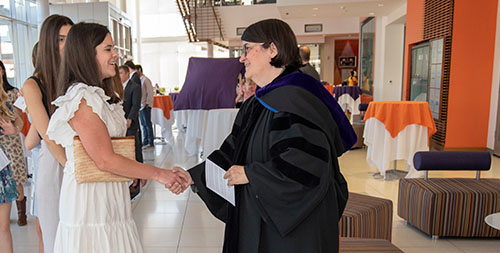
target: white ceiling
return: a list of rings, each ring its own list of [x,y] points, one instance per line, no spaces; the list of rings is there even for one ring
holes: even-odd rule
[[[340,17],[358,17],[379,16],[383,16],[387,15],[402,5],[406,3],[406,0],[341,0],[321,1],[294,1],[295,5],[288,5],[280,4],[286,1],[281,0],[277,6],[282,18],[286,19],[305,18],[317,18]]]

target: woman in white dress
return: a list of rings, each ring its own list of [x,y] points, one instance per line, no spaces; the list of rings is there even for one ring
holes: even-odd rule
[[[78,135],[86,151],[99,169],[131,178],[152,179],[162,183],[177,195],[187,187],[187,178],[183,175],[170,170],[165,170],[131,160],[114,153],[111,143],[110,137],[124,137],[127,129],[123,109],[116,94],[113,89],[112,78],[115,74],[115,65],[118,56],[114,49],[114,44],[110,34],[105,26],[91,23],[80,23],[73,26],[68,35],[58,85],[61,89],[60,96],[53,103],[58,107],[50,120],[47,135],[66,150],[67,162],[65,166],[60,199],[60,219],[55,242],[55,252],[143,252],[135,223],[132,218],[128,182],[103,182],[78,184],[75,179],[73,149],[73,137]]]

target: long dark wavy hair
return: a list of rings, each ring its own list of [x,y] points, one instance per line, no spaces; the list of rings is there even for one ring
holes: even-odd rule
[[[45,19],[41,27],[36,59],[36,64],[34,74],[40,79],[42,87],[47,97],[50,114],[56,109],[51,103],[57,96],[56,81],[61,61],[61,57],[59,51],[59,32],[61,28],[66,25],[73,25],[72,20],[65,16],[57,15],[51,15]]]
[[[110,97],[109,103],[115,103],[121,101],[114,89],[112,77],[101,80],[100,66],[96,59],[96,47],[103,42],[107,34],[111,34],[105,26],[94,23],[86,23],[82,22],[73,26],[68,35],[64,51],[60,74],[57,81],[58,95],[64,95],[70,86],[76,83],[82,82],[90,86],[97,86],[104,90],[106,95]]]
[[[2,70],[3,73],[1,79],[2,77],[2,82],[4,91],[7,92],[13,89],[15,89],[15,87],[11,85],[8,81],[7,76],[6,69],[3,62],[0,59],[0,66]]]

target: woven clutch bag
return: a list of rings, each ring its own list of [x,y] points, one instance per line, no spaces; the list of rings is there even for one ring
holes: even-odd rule
[[[132,179],[120,176],[115,174],[100,170],[89,156],[82,144],[79,137],[75,135],[73,144],[74,146],[74,155],[75,177],[77,183],[102,182],[118,182],[131,181]],[[111,139],[114,152],[132,160],[135,160],[135,141],[133,136],[129,137],[116,137]]]

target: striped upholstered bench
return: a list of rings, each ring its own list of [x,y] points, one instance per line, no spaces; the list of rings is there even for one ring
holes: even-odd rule
[[[500,212],[500,179],[480,179],[479,172],[477,178],[439,178],[423,179],[403,179],[399,180],[398,215],[412,225],[434,238],[441,236],[446,237],[500,237],[500,232],[487,225],[484,221],[486,216],[493,213]],[[416,170],[436,170],[437,168],[457,170],[463,170],[468,167],[474,170],[488,170],[492,160],[488,153],[468,152],[435,152],[418,152],[415,156],[414,161]]]
[[[394,253],[398,252],[399,253],[403,252],[389,241],[381,239],[375,239],[353,238],[341,238],[340,253],[349,253],[353,252],[355,253],[359,252],[368,253],[366,252],[373,253]]]
[[[377,239],[383,239],[391,241],[392,232],[393,204],[391,200],[364,195],[353,193],[349,193],[349,198],[345,209],[339,224],[340,237],[370,238]]]

